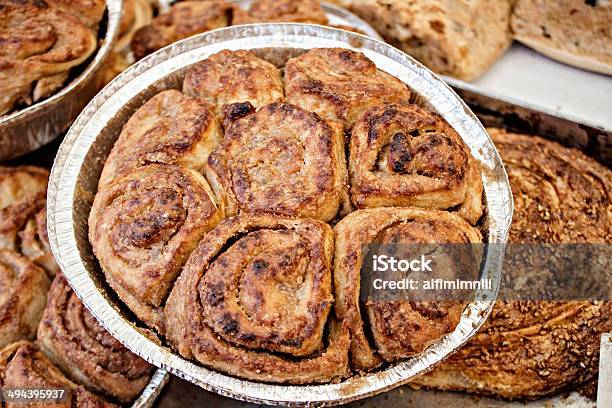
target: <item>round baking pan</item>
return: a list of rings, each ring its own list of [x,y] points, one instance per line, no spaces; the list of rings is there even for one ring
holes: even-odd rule
[[[106,0],[107,17],[100,24],[106,23],[106,31],[94,57],[80,74],[60,90],[47,98],[30,106],[0,116],[0,161],[9,160],[32,151],[50,142],[65,132],[81,111],[98,91],[99,86],[96,82],[96,75],[106,60],[117,36],[121,16],[122,0]]]
[[[371,38],[346,31],[319,26],[299,24],[256,24],[219,29],[175,43],[145,58],[120,75],[92,100],[69,131],[61,146],[52,171],[48,194],[48,222],[51,245],[61,267],[75,291],[103,326],[131,350],[154,364],[211,391],[245,401],[296,406],[319,404],[331,405],[352,401],[391,389],[428,370],[466,342],[484,322],[497,295],[489,291],[478,292],[474,301],[468,304],[456,329],[416,357],[393,364],[385,369],[348,379],[339,383],[307,386],[289,386],[246,381],[214,371],[182,358],[167,347],[146,329],[142,328],[107,286],[88,240],[88,217],[103,164],[126,121],[144,102],[163,89],[180,88],[186,67],[224,49],[249,49],[274,61],[301,53],[308,49],[326,47],[343,47],[361,51],[381,69],[399,78],[420,95],[419,102],[440,113],[460,135],[482,165],[486,211],[483,231],[489,246],[484,260],[483,277],[492,279],[496,288],[499,281],[502,256],[512,215],[512,198],[505,170],[492,142],[483,127],[467,106],[453,91],[428,69],[397,49]]]

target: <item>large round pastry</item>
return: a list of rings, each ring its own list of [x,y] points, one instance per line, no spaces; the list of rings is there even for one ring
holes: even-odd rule
[[[362,53],[338,48],[311,50],[288,60],[283,68],[264,60],[266,52],[222,51],[187,68],[181,90],[163,90],[138,109],[125,125],[106,161],[89,219],[89,238],[108,285],[140,321],[134,322],[156,332],[160,341],[183,357],[220,372],[255,381],[295,384],[330,383],[417,355],[455,329],[465,307],[464,301],[380,302],[363,307],[359,304],[361,247],[374,242],[480,244],[482,236],[476,226],[482,214],[480,167],[460,137],[442,117],[410,103],[413,93],[406,84],[379,69]],[[396,177],[398,182],[385,183],[375,192],[378,181]],[[402,183],[413,187],[394,193]]]
[[[415,380],[415,384],[446,390],[456,390],[511,399],[522,398],[535,398],[586,385],[597,378],[600,334],[612,331],[612,302],[507,300],[498,302],[482,329],[470,342],[431,373]],[[612,240],[612,172],[576,149],[570,149],[539,137],[512,133],[499,129],[489,129],[507,170],[514,198],[515,209],[510,232],[510,241],[514,243],[572,243],[609,244]]]

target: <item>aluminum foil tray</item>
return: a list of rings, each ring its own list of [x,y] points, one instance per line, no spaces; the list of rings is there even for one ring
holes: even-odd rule
[[[492,293],[479,293],[467,307],[456,330],[431,346],[420,355],[376,372],[348,379],[340,383],[308,386],[287,386],[246,381],[214,371],[180,357],[135,322],[107,286],[87,239],[87,220],[103,164],[123,125],[138,107],[161,90],[180,87],[185,70],[188,66],[224,49],[250,49],[272,60],[298,54],[312,48],[327,47],[341,47],[355,49],[364,53],[381,69],[399,78],[419,94],[423,103],[443,116],[464,139],[475,157],[482,163],[487,211],[484,233],[489,243],[497,243],[487,253],[484,266],[484,276],[498,283],[503,252],[512,215],[512,197],[504,168],[492,142],[477,118],[460,98],[440,79],[423,66],[393,47],[368,37],[346,31],[319,26],[299,24],[260,24],[232,27],[213,31],[173,44],[142,60],[120,75],[90,102],[70,130],[61,145],[52,171],[48,194],[48,221],[51,246],[61,267],[75,291],[103,326],[131,350],[157,366],[211,391],[245,401],[291,406],[332,405],[352,401],[389,390],[430,369],[472,337],[488,316],[496,296]]]
[[[93,59],[80,75],[50,97],[25,108],[0,116],[0,161],[9,160],[32,151],[50,142],[64,133],[99,89],[96,77],[110,53],[118,33],[122,6],[122,0],[106,0],[107,9],[106,32]]]

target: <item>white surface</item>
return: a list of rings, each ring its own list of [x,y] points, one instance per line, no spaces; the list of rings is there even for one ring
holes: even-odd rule
[[[473,82],[474,85],[502,96],[524,101],[534,105],[565,114],[598,125],[608,128],[612,128],[612,77],[582,70],[557,62],[539,54],[532,50],[514,42],[512,47],[480,78]]]

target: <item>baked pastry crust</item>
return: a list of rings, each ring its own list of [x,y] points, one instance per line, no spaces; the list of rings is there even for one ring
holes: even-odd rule
[[[12,342],[22,339],[33,339],[46,302],[46,294],[49,288],[50,282],[45,272],[33,263],[20,255],[10,250],[0,249],[0,348]]]
[[[363,247],[372,243],[479,243],[482,239],[479,232],[456,214],[443,211],[414,208],[378,208],[354,211],[335,226],[336,244],[334,263],[334,285],[336,293],[335,311],[338,318],[348,322],[351,332],[351,361],[354,368],[361,370],[373,369],[384,360],[390,361],[418,354],[432,343],[453,330],[459,321],[464,305],[459,301],[420,302],[373,300],[368,301],[363,312],[360,305],[361,269],[364,256]],[[368,316],[370,333],[374,340],[374,344],[370,344],[362,316]]]
[[[102,328],[77,297],[63,276],[58,274],[52,284],[48,296],[48,301],[37,334],[37,342],[43,352],[72,380],[99,393],[108,395],[123,403],[127,403],[135,399],[149,382],[152,366],[138,356],[134,355]]]
[[[138,60],[169,44],[196,34],[230,25],[231,12],[236,7],[228,1],[184,1],[173,4],[168,12],[162,13],[153,19],[152,23],[140,29],[135,33],[130,46],[137,61]]]
[[[154,163],[167,164],[175,164],[202,172],[212,150],[220,144],[223,137],[222,130],[209,105],[203,101],[187,96],[175,90],[168,90],[159,93],[149,100],[134,113],[127,122],[106,161],[99,182],[100,186],[115,180],[118,176],[138,167]]]
[[[214,227],[224,216],[224,209],[217,201],[204,177],[195,171],[171,165],[152,164],[132,170],[113,182],[102,187],[97,194],[89,217],[89,239],[109,283],[126,305],[145,323],[163,333],[162,307],[174,281],[191,252],[205,233]]]
[[[276,102],[282,102],[284,98],[283,84],[280,71],[271,63],[255,56],[252,52],[243,50],[235,51],[224,50],[190,67],[187,71],[183,85],[183,92],[187,95],[203,99],[215,108],[216,113],[220,118],[225,105],[248,102],[256,108]]]
[[[254,0],[248,11],[237,9],[232,20],[233,25],[260,23],[287,22],[319,24],[324,25],[328,23],[327,17],[318,0],[303,0],[299,1],[291,0]]]
[[[91,28],[83,23],[74,15],[49,6],[44,2],[32,0],[6,0],[0,10],[0,92],[0,115],[11,111],[16,104],[30,104],[48,96],[62,86],[68,77],[70,69],[83,63],[97,48],[97,39]]]
[[[316,382],[326,382],[345,376],[348,371],[348,353],[349,335],[347,326],[334,321],[330,314],[333,299],[332,286],[333,231],[327,224],[314,220],[286,218],[273,215],[240,215],[226,220],[204,237],[190,258],[172,290],[165,309],[168,330],[167,337],[183,357],[195,359],[205,365],[230,374],[253,380],[298,384]],[[326,325],[331,333],[324,339]]]
[[[14,389],[63,389],[67,394],[67,398],[58,403],[42,403],[38,401],[28,402],[21,402],[14,405],[8,402],[7,407],[15,406],[28,408],[30,407],[51,406],[59,408],[68,408],[72,407],[85,408],[115,408],[119,406],[103,400],[83,387],[73,383],[62,374],[34,344],[22,341],[8,346],[0,352],[0,377],[2,381],[1,388]]]
[[[511,22],[514,38],[524,44],[549,57],[571,65],[612,76],[612,4],[605,1],[585,1],[581,2],[570,0],[544,1],[540,0],[519,0],[514,7]]]
[[[312,218],[328,221],[335,217],[347,190],[346,169],[342,137],[339,126],[327,123],[315,114],[286,103],[276,103],[262,107],[258,111],[232,123],[227,127],[223,144],[211,154],[206,175],[217,195],[222,198],[229,216],[236,214],[240,211],[272,213],[282,215]]]
[[[407,85],[396,78],[376,68],[375,64],[361,53],[345,49],[334,48],[330,49],[314,49],[287,61],[285,68],[286,96],[287,102],[316,113],[323,119],[339,122],[347,129],[351,129],[361,114],[370,107],[382,103],[410,103],[411,92]]]
[[[482,214],[482,196],[483,188],[479,165],[462,139],[442,117],[415,105],[401,104],[384,104],[371,107],[359,119],[353,130],[350,142],[349,166],[352,202],[359,208],[394,206],[414,206],[443,209],[459,206],[459,214],[471,223],[476,223]]]
[[[612,303],[580,301],[499,301],[481,330],[469,343],[430,373],[415,380],[412,384],[446,390],[461,391],[510,399],[533,399],[571,389],[597,379],[600,334],[612,331]],[[488,129],[505,164],[514,198],[515,208],[510,233],[510,241],[520,243],[610,243],[612,199],[612,172],[576,149],[570,149],[539,137],[510,133],[500,129]]]
[[[35,216],[29,219],[26,224],[24,229],[19,233],[20,245],[20,249],[21,253],[36,264],[42,267],[47,273],[50,278],[51,278],[61,271],[51,251],[48,235],[47,226],[47,212],[45,206],[38,211]]]

